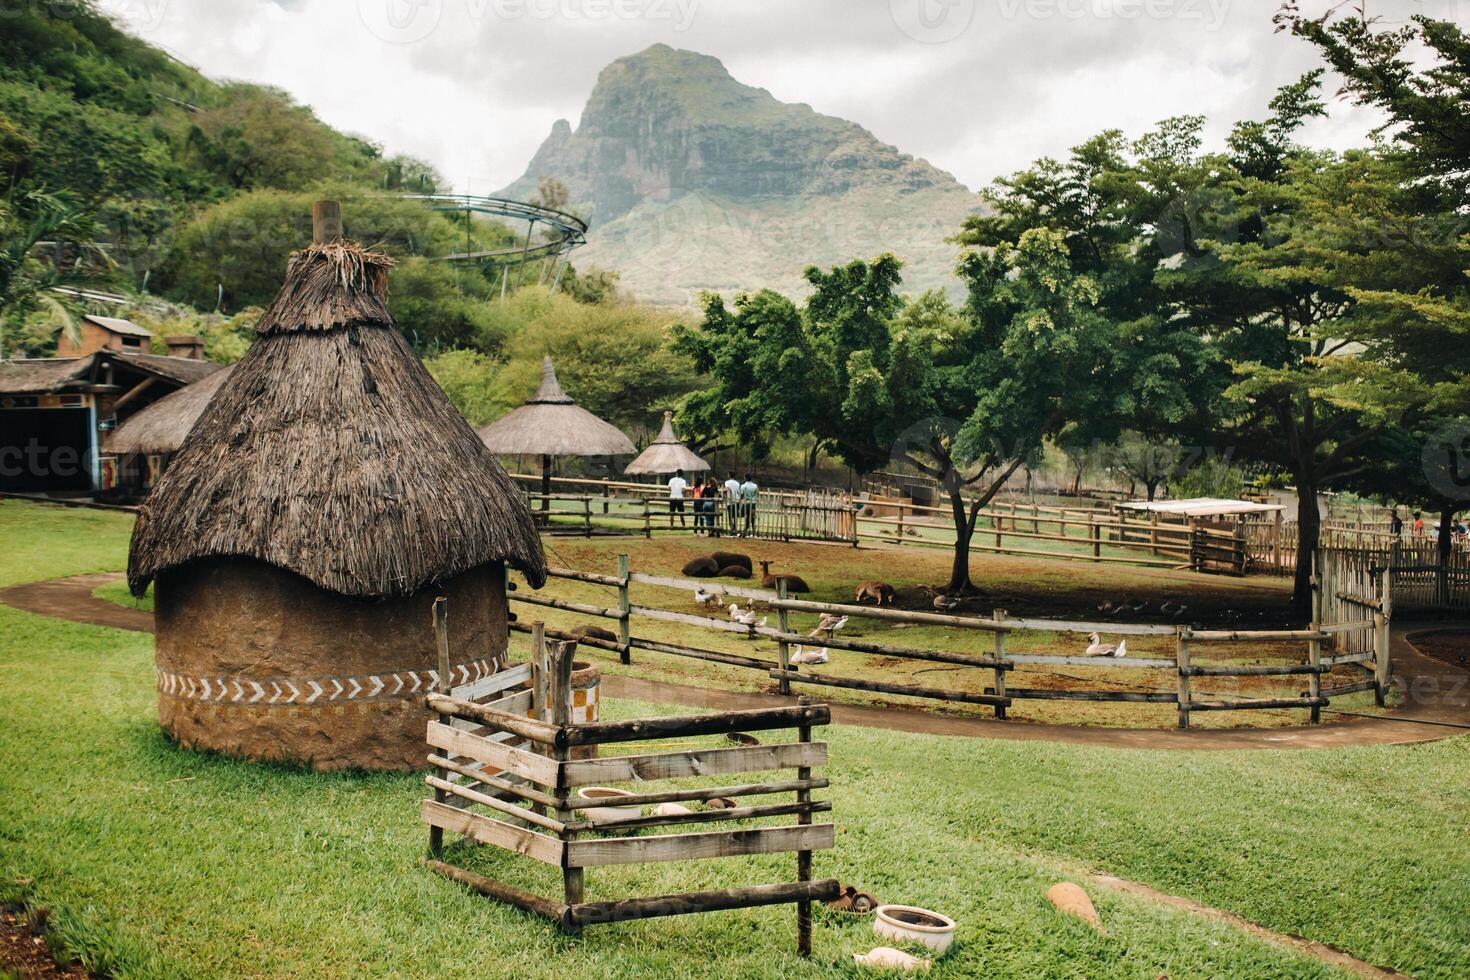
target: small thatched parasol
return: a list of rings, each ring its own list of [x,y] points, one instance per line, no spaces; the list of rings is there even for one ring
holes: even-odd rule
[[[200,380],[171,393],[138,412],[108,435],[105,442],[106,451],[117,455],[176,453],[202,413],[231,372],[231,368],[222,368]]]
[[[709,464],[691,450],[675,436],[672,426],[672,411],[665,411],[662,428],[657,438],[634,460],[624,470],[625,474],[636,475],[652,475],[672,473],[682,469],[687,472],[707,471],[711,468]]]
[[[560,388],[550,355],[543,359],[541,382],[535,395],[523,405],[479,430],[478,436],[491,451],[504,455],[540,455],[542,464],[542,494],[550,494],[551,459],[556,456],[597,456],[630,455],[636,453],[637,449],[623,432],[579,406]],[[543,496],[543,510],[550,502]]]
[[[538,588],[547,573],[541,545],[525,500],[395,329],[385,301],[390,258],[340,241],[310,246],[292,254],[284,285],[257,325],[258,338],[210,401],[138,516],[129,561],[129,586],[138,595],[158,573],[198,558],[245,556],[297,573],[326,590],[357,598],[403,597],[493,561],[519,567]]]

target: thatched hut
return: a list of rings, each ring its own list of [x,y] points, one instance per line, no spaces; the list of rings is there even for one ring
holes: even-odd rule
[[[534,396],[523,405],[479,430],[478,436],[492,452],[504,455],[537,455],[541,457],[543,495],[550,494],[551,458],[559,456],[599,456],[632,455],[637,451],[630,439],[616,427],[577,405],[563,390],[558,382],[550,355],[543,359],[540,385]],[[542,505],[545,509],[549,502],[543,497]]]
[[[422,693],[433,684],[437,656],[430,625],[433,597],[448,596],[453,683],[468,681],[503,666],[507,634],[504,565],[519,567],[539,587],[546,565],[528,507],[497,462],[424,369],[393,324],[385,302],[389,258],[338,241],[293,252],[283,287],[257,325],[257,339],[205,408],[138,516],[129,561],[129,586],[138,596],[155,580],[156,652],[160,721],[181,743],[249,757],[305,760],[318,767],[408,768],[424,765]]]
[[[670,474],[680,470],[689,473],[708,471],[711,466],[675,436],[672,425],[672,411],[664,411],[662,429],[657,438],[625,468],[624,473],[631,475],[653,475]]]
[[[141,496],[157,482],[201,414],[230,373],[230,368],[222,368],[204,378],[167,395],[138,412],[106,435],[103,451],[116,460],[118,492],[126,496]]]

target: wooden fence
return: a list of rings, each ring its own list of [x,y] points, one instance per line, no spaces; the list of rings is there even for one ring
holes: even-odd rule
[[[1338,590],[1371,595],[1382,589],[1381,576],[1386,573],[1389,578],[1389,593],[1393,606],[1402,610],[1427,611],[1462,611],[1470,609],[1470,552],[1459,546],[1452,549],[1446,562],[1440,562],[1437,541],[1409,538],[1395,541],[1388,548],[1360,548],[1326,547],[1320,551],[1319,573],[1341,584]]]
[[[814,800],[811,794],[830,785],[814,771],[828,761],[827,743],[811,739],[813,728],[830,723],[829,707],[813,704],[713,714],[571,724],[573,642],[546,643],[539,623],[534,625],[531,662],[505,672],[530,687],[515,693],[488,692],[478,702],[440,690],[426,700],[438,717],[426,728],[430,762],[437,770],[425,779],[435,794],[421,803],[421,819],[430,827],[428,867],[485,895],[548,918],[570,934],[592,924],[777,904],[796,904],[799,953],[811,953],[811,902],[837,898],[837,880],[812,880],[812,852],[834,846],[834,824],[813,822],[813,815],[830,812],[831,802]],[[795,882],[609,901],[586,901],[585,869],[620,864],[685,861],[794,851]],[[562,898],[559,902],[444,861],[444,831],[562,869]],[[794,742],[703,748],[597,758],[600,746],[712,735],[736,735],[795,728]],[[794,779],[649,791],[647,782],[794,769]],[[441,678],[449,676],[445,599],[434,605]],[[636,832],[649,827],[697,827],[733,821],[737,829],[695,830],[637,837]],[[577,793],[581,787],[633,785],[615,800]],[[748,798],[794,793],[793,802],[750,804]],[[728,800],[733,806],[692,810],[682,803]],[[791,816],[795,824],[750,826],[751,820]],[[642,806],[678,803],[643,816]],[[610,806],[640,811],[626,816],[607,812]]]
[[[511,589],[511,601],[615,621],[618,639],[586,637],[583,643],[618,653],[623,664],[631,663],[634,649],[758,670],[775,680],[781,694],[790,694],[794,685],[849,689],[946,702],[989,706],[1000,719],[1017,699],[1174,704],[1180,728],[1188,728],[1192,712],[1305,708],[1316,723],[1329,697],[1373,688],[1381,702],[1389,677],[1386,622],[1366,613],[1326,621],[1320,613],[1306,630],[1219,631],[1146,624],[1079,622],[1011,617],[1002,609],[985,618],[790,598],[780,591],[632,572],[627,556],[621,556],[616,576],[553,566],[550,577],[616,589],[617,607],[572,601]],[[886,682],[809,669],[792,661],[792,649],[798,645],[988,670],[993,683],[977,690],[956,690]],[[834,636],[815,638],[791,629],[791,613],[814,613],[990,633],[992,650],[983,654],[919,648]],[[1007,636],[1018,631],[1042,631],[1073,635],[1168,636],[1174,640],[1173,657],[1130,656],[1121,658],[1043,653],[1017,653],[1007,648]],[[1006,675],[1024,665],[1044,667],[1087,666],[1114,672],[1159,672],[1170,678],[1169,689],[1142,691],[1123,687],[1082,690],[1017,687]],[[635,585],[717,592],[768,613],[759,625],[664,609],[633,601]],[[671,622],[719,633],[767,638],[777,643],[777,660],[656,640],[633,633],[634,620]],[[1267,665],[1195,664],[1191,656],[1205,646],[1290,640],[1306,646],[1300,662]],[[1196,678],[1229,678],[1297,675],[1306,676],[1309,690],[1291,698],[1232,698],[1196,687]],[[1374,679],[1324,689],[1322,679],[1337,667],[1369,673]],[[1341,638],[1359,637],[1370,634],[1366,648],[1349,648]],[[530,633],[529,626],[513,621],[510,629]],[[551,637],[570,637],[569,631],[546,630]]]

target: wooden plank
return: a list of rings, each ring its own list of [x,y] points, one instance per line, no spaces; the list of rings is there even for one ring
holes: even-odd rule
[[[1094,656],[1007,653],[1007,660],[1017,664],[1079,666],[1109,668],[1172,669],[1176,668],[1176,661],[1172,659],[1149,658],[1128,656],[1123,658]]]
[[[1281,641],[1286,640],[1298,640],[1305,641],[1324,638],[1327,634],[1322,630],[1307,630],[1222,631],[1193,631],[1190,635],[1192,641],[1215,642]]]
[[[1305,697],[1292,699],[1245,699],[1234,702],[1205,702],[1195,701],[1191,706],[1192,711],[1220,711],[1288,708],[1305,708],[1325,706],[1327,702],[1326,698],[1313,698]]]
[[[773,600],[777,597],[775,591],[727,584],[724,579],[701,579],[679,578],[638,573],[630,573],[630,582],[691,591],[701,589],[708,591],[715,591],[721,594],[761,601]]]
[[[596,821],[587,821],[567,824],[567,829],[573,831],[595,831],[608,832],[659,826],[707,823],[797,814],[807,814],[830,811],[832,807],[830,801],[810,801],[721,809],[701,810],[683,814],[630,817]]]
[[[429,774],[424,778],[428,785],[467,800],[527,822],[558,834],[567,828],[562,822],[517,805],[480,792],[464,785],[451,782]]]
[[[830,849],[834,844],[835,836],[834,824],[828,824],[720,831],[572,841],[567,844],[567,865],[581,867],[693,860],[806,850]]]
[[[1324,634],[1338,634],[1373,629],[1374,621],[1370,619],[1330,624],[1320,627],[1320,631]]]
[[[1179,667],[1180,671],[1188,676],[1277,676],[1318,674],[1330,672],[1330,665],[1316,666],[1309,664],[1292,664],[1288,665],[1192,666]]]
[[[768,795],[805,790],[823,789],[829,787],[829,781],[823,777],[806,780],[793,780],[673,790],[663,792],[639,794],[619,798],[617,802],[619,806],[637,806],[652,805],[667,802],[702,801],[718,798],[737,799],[742,797]],[[573,798],[568,804],[573,810],[607,806],[608,800]]]
[[[428,707],[442,715],[450,715],[476,721],[491,728],[510,732],[542,745],[556,745],[565,744],[565,732],[561,726],[528,718],[521,714],[500,710],[491,705],[484,705],[438,694],[432,693],[427,696]]]
[[[558,766],[555,761],[527,751],[511,748],[482,737],[463,732],[432,720],[428,723],[427,740],[432,747],[447,750],[453,754],[467,757],[546,786],[557,785]]]
[[[548,577],[567,579],[606,586],[615,587],[620,586],[620,580],[615,576],[588,572],[557,566],[547,566]]]
[[[711,662],[715,662],[758,670],[768,670],[778,666],[776,662],[763,659],[655,641],[637,637],[630,637],[630,647]]]
[[[963,691],[949,691],[941,689],[907,685],[900,685],[797,671],[783,672],[773,669],[769,675],[779,680],[781,675],[794,682],[861,690],[965,703],[1009,706],[1009,699],[993,694],[979,694]]]
[[[493,845],[553,865],[561,865],[566,845],[558,839],[493,819],[485,815],[460,809],[426,798],[421,805],[421,817],[426,823],[461,835],[482,844]]]
[[[1323,657],[1320,662],[1325,666],[1329,666],[1345,664],[1358,664],[1371,663],[1375,656],[1369,652],[1351,654]]]
[[[1330,688],[1323,688],[1320,692],[1321,698],[1326,699],[1353,693],[1376,690],[1377,684],[1375,678],[1364,681]]]
[[[555,798],[529,786],[503,778],[498,774],[493,775],[472,765],[459,763],[437,754],[430,754],[427,758],[430,763],[440,768],[474,781],[498,793],[509,794],[545,806],[554,806],[556,802]]]
[[[949,652],[890,645],[876,642],[855,640],[838,636],[828,637],[794,633],[784,633],[762,630],[757,635],[770,639],[784,640],[808,646],[818,646],[861,653],[967,666],[988,669],[1009,669],[1013,664],[1012,660],[998,661],[992,656],[984,655],[957,654]]]
[[[624,900],[615,902],[582,903],[569,908],[569,917],[578,926],[636,920],[640,919],[793,903],[800,901],[831,901],[839,895],[840,885],[836,879],[819,881],[775,884]]]
[[[509,595],[509,601],[559,609],[596,617],[615,619],[620,618],[620,613],[616,610],[584,603],[575,602],[544,596],[517,592]]]
[[[1178,701],[1178,692],[1098,691],[1092,690],[1066,690],[1011,687],[1007,685],[1007,696],[1013,699],[1093,701],[1100,702],[1162,703],[1172,704]]]
[[[578,726],[567,734],[570,745],[585,745],[670,738],[683,738],[735,732],[761,731],[797,727],[802,724],[825,725],[830,723],[831,713],[828,704],[806,706],[767,708],[688,716],[653,717],[621,721],[593,722]]]
[[[466,885],[482,895],[513,905],[561,924],[566,923],[568,910],[565,905],[484,876],[454,866],[438,860],[425,860],[424,866],[446,877]]]
[[[1028,630],[1085,634],[1095,632],[1101,634],[1157,636],[1168,636],[1173,637],[1176,633],[1176,627],[1141,624],[1066,621],[1026,618],[1011,618],[1003,621],[1007,628],[1015,630]]]
[[[597,637],[584,635],[578,631],[544,627],[544,634],[546,638],[565,640],[575,640],[579,645],[593,647],[607,650],[611,652],[619,652],[620,648],[617,642]],[[527,634],[534,634],[533,625],[513,622],[509,624],[509,631]]]
[[[492,694],[498,693],[512,687],[529,682],[531,676],[530,663],[521,663],[489,675],[473,682],[453,688],[449,692],[451,696],[469,701]]]
[[[564,785],[573,787],[640,780],[644,781],[826,765],[828,752],[826,742],[752,746],[723,749],[688,750],[680,752],[568,761],[563,768]]]

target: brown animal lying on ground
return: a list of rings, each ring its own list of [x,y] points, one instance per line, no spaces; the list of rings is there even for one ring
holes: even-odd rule
[[[578,642],[589,638],[598,639],[615,643],[619,642],[618,635],[604,628],[592,625],[580,625],[567,632],[568,638]]]
[[[895,590],[890,584],[883,582],[870,580],[858,584],[855,589],[855,603],[862,604],[870,600],[875,604],[881,606],[895,604]]]
[[[711,552],[710,558],[721,568],[734,565],[742,566],[749,572],[753,571],[752,559],[746,554],[720,551]]]
[[[787,594],[811,592],[811,590],[805,581],[795,574],[770,574],[770,561],[759,562],[763,573],[762,588],[776,588],[778,582],[785,581]]]
[[[682,574],[689,577],[713,577],[720,573],[720,566],[712,557],[697,557],[686,563],[681,570]]]
[[[731,564],[720,568],[718,571],[718,577],[726,577],[740,579],[747,579],[751,578],[753,573],[748,567],[738,564]]]

